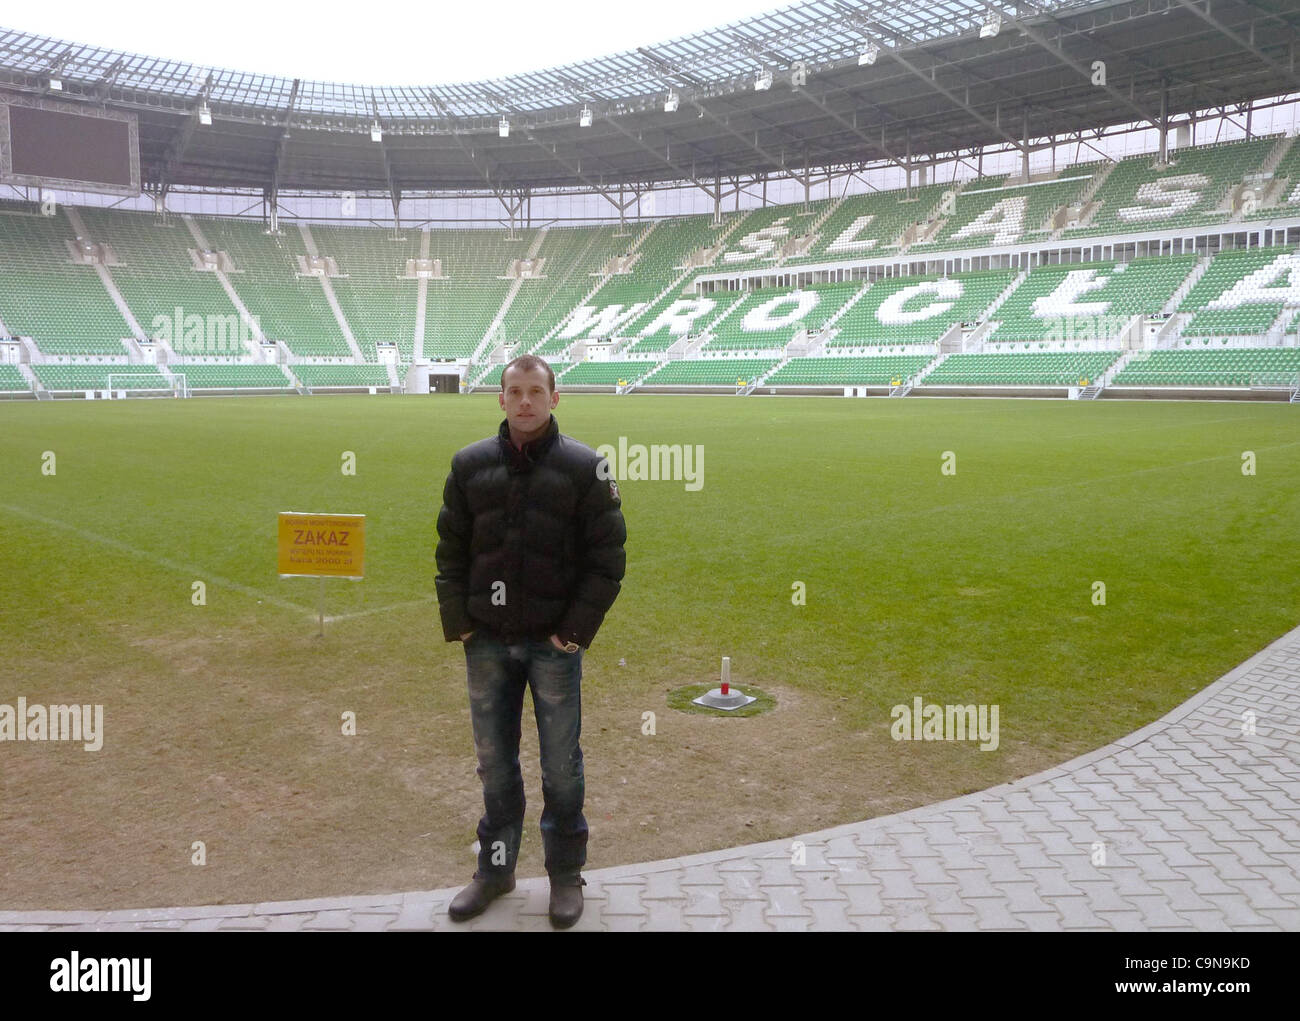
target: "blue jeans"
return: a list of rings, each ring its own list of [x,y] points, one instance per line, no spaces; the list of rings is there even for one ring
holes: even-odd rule
[[[586,858],[588,827],[582,811],[585,791],[582,752],[579,743],[581,724],[580,682],[583,650],[567,654],[548,641],[526,640],[507,644],[483,628],[466,641],[467,679],[478,774],[483,784],[485,811],[478,825],[478,875],[487,878],[514,872],[521,840],[526,801],[519,756],[524,687],[531,689],[539,737],[544,807],[540,822],[547,871],[553,881],[575,883]]]

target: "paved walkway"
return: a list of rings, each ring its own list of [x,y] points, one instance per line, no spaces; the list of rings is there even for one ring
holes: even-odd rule
[[[681,858],[587,872],[586,910],[575,930],[731,930],[1300,930],[1300,634],[1299,627],[1166,716],[1112,745],[1030,778],[916,810],[783,840]],[[0,912],[0,930],[410,930],[549,929],[547,879],[520,880],[517,889],[470,923],[451,924],[445,910],[455,890],[225,906],[91,912]],[[794,841],[804,842],[806,861],[794,864]]]

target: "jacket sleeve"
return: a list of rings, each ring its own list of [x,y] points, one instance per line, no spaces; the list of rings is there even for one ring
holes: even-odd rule
[[[578,506],[579,538],[582,545],[582,568],[571,600],[557,631],[557,636],[564,641],[572,641],[584,647],[589,647],[620,590],[626,567],[625,543],[626,530],[617,483],[611,479],[607,463],[603,459]]]
[[[461,635],[476,629],[467,608],[472,520],[465,495],[457,478],[454,463],[444,486],[443,504],[437,518],[438,543],[435,557],[438,571],[435,581],[444,636],[447,642],[459,641]]]

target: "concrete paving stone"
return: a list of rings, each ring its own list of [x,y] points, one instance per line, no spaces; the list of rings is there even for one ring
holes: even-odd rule
[[[988,823],[980,813],[973,809],[949,811],[948,817],[951,821],[954,831],[960,835],[969,835],[973,833],[980,833],[991,832],[991,828]]]
[[[1025,878],[1021,867],[1014,856],[991,856],[985,857],[977,854],[976,858],[980,860],[986,874],[994,884],[1019,881]]]
[[[498,904],[513,906],[518,903],[518,913],[520,917],[529,916],[549,916],[549,904],[550,896],[549,883],[544,880],[535,880],[528,883],[519,883],[515,891],[501,897],[492,904],[494,909]],[[677,896],[682,896],[679,891]]]
[[[969,845],[962,844],[956,845],[944,844],[939,846],[940,853],[939,866],[946,872],[950,872],[954,869],[971,868],[982,868],[981,864],[974,856]]]
[[[682,911],[686,900],[682,899],[678,901],[656,900],[647,902],[646,926],[649,931],[675,931],[684,928],[685,920]]]
[[[1085,817],[1095,833],[1103,834],[1129,830],[1129,824],[1119,818],[1113,810],[1105,809],[1099,811],[1081,810],[1081,814]],[[1072,832],[1068,827],[1073,824],[1062,824],[1067,828],[1067,832]]]
[[[897,836],[897,843],[899,855],[903,858],[909,860],[927,857],[936,857],[940,854],[931,842],[929,832],[901,834]]]
[[[1079,896],[1080,892],[1067,878],[1061,869],[1055,866],[1043,868],[1024,868],[1025,876],[1033,881],[1041,897],[1055,896],[1062,897]]]
[[[387,931],[426,931],[434,926],[433,916],[435,905],[430,901],[414,901],[404,903],[397,918],[387,926]],[[445,906],[442,911],[445,915]]]
[[[1162,841],[1151,841],[1146,844],[1151,850],[1159,852],[1162,856],[1165,864],[1171,868],[1177,870],[1189,867],[1195,868],[1204,864],[1203,860],[1191,853],[1186,844],[1180,838]]]
[[[686,867],[681,874],[680,887],[700,885],[704,886],[717,885],[721,884],[721,877],[715,865],[696,864]]]
[[[49,925],[53,926],[93,924],[105,920],[107,912],[97,911],[0,911],[0,924],[33,925]],[[142,912],[164,920],[171,918],[170,909],[158,909],[157,914]]]
[[[606,895],[605,915],[645,915],[645,908],[641,898],[646,884],[615,883],[603,887]]]
[[[400,912],[387,912],[356,910],[352,912],[354,931],[362,931],[366,932],[385,931],[399,916]]]
[[[1116,865],[1133,866],[1140,870],[1144,881],[1166,880],[1175,881],[1183,879],[1182,873],[1170,865],[1169,858],[1164,851],[1157,848],[1138,850],[1126,850],[1120,855],[1114,855]],[[1205,864],[1200,859],[1194,859],[1189,863],[1196,866]],[[1109,866],[1106,874],[1110,875]]]
[[[724,902],[730,913],[729,920],[729,931],[773,931],[771,927],[764,916],[766,902],[749,900],[732,903]]]
[[[1043,802],[1041,806],[1047,813],[1048,817],[1055,823],[1083,821],[1083,817],[1078,812],[1072,801],[1063,799],[1061,800],[1051,800]],[[1100,804],[1093,807],[1101,808]]]
[[[727,909],[721,904],[722,884],[713,889],[696,886],[686,888],[687,892],[687,901],[682,913],[684,917],[699,917],[712,915],[723,916],[727,915]]]
[[[793,932],[804,933],[812,930],[814,920],[812,917],[778,916],[769,920],[769,925],[774,932]]]
[[[848,914],[848,906],[845,902],[822,901],[808,903],[813,917],[810,929],[820,932],[827,931],[841,932],[846,931],[856,931],[857,926]]]
[[[198,917],[184,920],[184,932],[205,932],[218,931],[222,928],[222,923],[225,919],[209,917]]]
[[[1285,852],[1274,849],[1267,852],[1259,838],[1263,833],[1252,833],[1246,835],[1238,834],[1237,839],[1220,841],[1220,847],[1235,854],[1240,862],[1248,868],[1253,868],[1257,865],[1282,865],[1285,860]]]
[[[1138,910],[1142,915],[1144,928],[1154,928],[1187,927],[1187,922],[1174,912],[1166,897],[1161,893],[1149,896],[1143,895],[1130,895],[1126,897],[1132,907]]]
[[[795,884],[792,886],[764,886],[764,892],[768,898],[764,915],[770,920],[776,917],[787,916],[811,916],[811,912],[803,898],[803,889]]]
[[[979,916],[973,914],[937,914],[932,916],[944,932],[973,932],[980,931]]]
[[[262,916],[254,916],[250,914],[242,917],[224,917],[219,920],[217,928],[223,931],[254,930],[265,931],[273,919],[273,916],[266,915]]]
[[[302,931],[303,923],[310,920],[314,917],[314,913],[277,913],[270,916],[270,921],[263,931],[272,932]]]
[[[351,911],[344,909],[335,910],[315,912],[301,927],[305,930],[319,930],[342,931],[350,930],[354,924]]]
[[[842,888],[847,888],[853,886],[880,886],[880,879],[866,867],[841,870],[837,883]]]
[[[920,884],[920,888],[925,897],[928,912],[932,915],[938,913],[969,913],[970,909],[965,906],[964,899],[956,883],[950,881],[942,884],[934,884],[930,883]]]
[[[880,896],[884,899],[924,899],[924,893],[916,886],[916,875],[911,869],[882,871],[877,874],[881,880]]]
[[[1218,814],[1241,834],[1260,832],[1266,832],[1274,828],[1270,824],[1270,820],[1261,817],[1257,812],[1250,810],[1239,802],[1236,807],[1230,810],[1221,810]]]
[[[723,859],[716,866],[718,873],[736,873],[741,874],[750,873],[757,874],[762,872],[752,858],[741,856]],[[644,874],[638,874],[638,878],[642,878]]]
[[[1296,906],[1296,901],[1278,893],[1265,878],[1254,880],[1236,880],[1230,886],[1245,895],[1246,900],[1250,907],[1258,911],[1266,908],[1275,909],[1286,909]]]
[[[1271,924],[1272,920],[1258,913],[1247,901],[1244,895],[1223,895],[1209,894],[1204,897],[1208,907],[1218,908],[1230,925],[1264,925]],[[1271,907],[1266,910],[1280,910],[1276,907]]]
[[[1087,898],[1082,896],[1044,896],[1044,900],[1056,911],[1061,920],[1062,928],[1068,931],[1081,930],[1095,930],[1104,931],[1108,927],[1106,921],[1095,914]]]
[[[803,891],[803,900],[808,901],[843,900],[844,896],[840,888],[837,875],[833,874],[827,875],[818,874],[816,875],[801,875]]]
[[[1296,871],[1285,866],[1256,866],[1251,870],[1239,869],[1246,874],[1241,876],[1225,874],[1221,871],[1220,878],[1239,886],[1238,880],[1258,878],[1268,884],[1269,888],[1280,896],[1293,896],[1300,895],[1300,877]]]
[[[860,850],[852,834],[844,834],[825,840],[824,854],[827,861],[839,859],[848,859],[860,857]]]
[[[1002,896],[1000,889],[991,882],[987,870],[981,869],[958,869],[951,873],[957,883],[959,894],[964,901],[976,898],[996,898]]]
[[[729,917],[726,913],[721,915],[689,916],[684,919],[684,931],[695,932],[724,932],[729,930]]]
[[[877,916],[885,914],[885,910],[882,898],[882,887],[877,887],[856,886],[843,888],[848,902],[848,914],[853,915],[864,915]]]
[[[1021,912],[1038,912],[1051,911],[1052,907],[1042,899],[1034,882],[1028,878],[1017,881],[999,884],[999,888],[1006,900],[1009,909],[1012,913]]]
[[[979,929],[983,931],[996,930],[1023,930],[1027,928],[1024,922],[1012,914],[1005,899],[1001,897],[992,898],[973,898],[965,901],[966,906],[972,908],[977,916]]]
[[[1187,929],[1198,932],[1221,932],[1234,931],[1220,912],[1212,909],[1199,910],[1181,909],[1178,913],[1181,918],[1185,919]]]
[[[1193,889],[1200,895],[1211,893],[1232,893],[1236,887],[1227,885],[1212,865],[1207,864],[1202,866],[1193,867],[1185,866],[1179,869],[1192,885]],[[1161,884],[1169,881],[1157,881],[1152,884],[1162,888]]]
[[[917,858],[910,862],[914,885],[925,884],[950,884],[954,882],[947,867],[940,858]],[[978,861],[973,864],[978,865]]]
[[[646,915],[626,915],[610,916],[606,914],[603,918],[603,930],[611,932],[642,932]]]
[[[769,885],[797,885],[798,879],[795,869],[788,856],[778,859],[768,858],[760,859],[756,862],[760,867],[760,885],[765,887]]]
[[[964,845],[963,836],[957,831],[954,820],[947,817],[928,820],[922,820],[917,823],[925,830],[924,840],[930,848],[941,848],[948,845]]]
[[[1260,914],[1270,919],[1272,926],[1283,931],[1289,931],[1293,932],[1300,931],[1300,906],[1295,906],[1288,909],[1270,909],[1266,908],[1259,910]]]
[[[677,869],[649,874],[646,878],[646,886],[642,896],[643,902],[651,902],[667,898],[678,899],[683,897],[680,880],[683,870]]]
[[[1049,857],[1043,847],[1038,844],[1017,844],[1011,845],[1018,866],[1023,870],[1027,870],[1039,868],[1054,869],[1058,866],[1055,860]]]
[[[1113,804],[1113,810],[1116,817],[1127,823],[1142,821],[1155,821],[1144,804],[1136,800],[1125,802],[1117,802]],[[1146,792],[1142,792],[1141,796],[1148,799],[1147,804],[1151,801]]]
[[[895,931],[942,931],[942,926],[930,916],[925,903],[911,900],[896,900],[885,898],[886,911],[893,917],[893,927]]]

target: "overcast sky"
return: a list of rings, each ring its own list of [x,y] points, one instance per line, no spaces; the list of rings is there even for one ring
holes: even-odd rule
[[[625,5],[609,0],[558,0],[554,3],[501,0],[466,2],[310,4],[265,0],[226,0],[212,5],[164,0],[126,0],[121,4],[98,0],[59,0],[49,4],[7,4],[0,12],[0,26],[145,55],[191,61],[203,65],[318,80],[367,84],[441,84],[484,79],[551,67],[660,42],[795,4],[774,0],[660,0]]]

